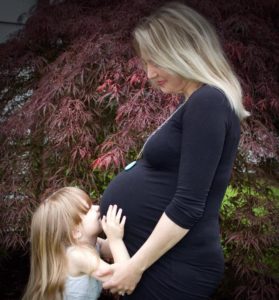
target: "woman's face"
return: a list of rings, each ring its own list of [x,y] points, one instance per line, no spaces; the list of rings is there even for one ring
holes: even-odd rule
[[[177,75],[172,74],[170,73],[166,70],[157,65],[152,62],[147,60],[146,62],[145,60],[145,68],[148,79],[157,87],[164,93],[180,93],[187,94],[187,92],[188,82],[184,79]]]

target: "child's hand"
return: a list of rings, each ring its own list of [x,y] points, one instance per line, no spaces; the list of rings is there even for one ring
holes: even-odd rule
[[[109,240],[118,239],[122,239],[124,235],[124,227],[126,219],[126,218],[127,217],[123,216],[121,221],[122,209],[117,210],[117,205],[110,205],[107,212],[107,215],[102,217],[102,226],[105,233],[108,239]]]

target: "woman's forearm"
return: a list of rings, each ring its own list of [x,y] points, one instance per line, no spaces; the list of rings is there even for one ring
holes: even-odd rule
[[[131,262],[139,269],[142,273],[163,255],[183,238],[187,234],[189,230],[179,226],[175,223],[164,213],[157,224],[153,231],[147,240],[131,259]]]

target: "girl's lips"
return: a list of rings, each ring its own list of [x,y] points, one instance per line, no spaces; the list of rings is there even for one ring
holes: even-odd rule
[[[160,86],[164,85],[166,82],[166,80],[160,80],[162,81],[157,81],[157,85]]]

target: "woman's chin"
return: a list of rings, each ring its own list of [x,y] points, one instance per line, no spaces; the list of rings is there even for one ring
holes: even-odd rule
[[[171,91],[170,91],[166,88],[162,86],[160,87],[159,88],[162,93],[171,93]]]

